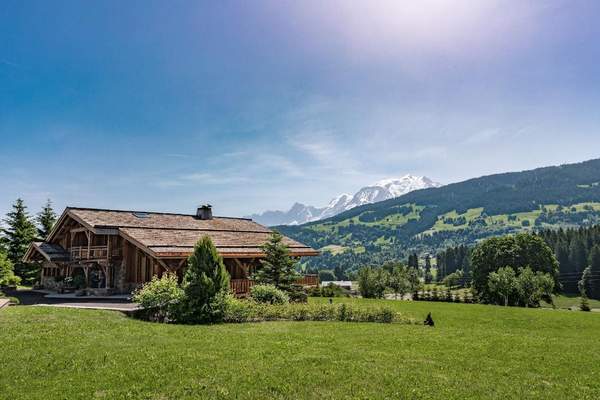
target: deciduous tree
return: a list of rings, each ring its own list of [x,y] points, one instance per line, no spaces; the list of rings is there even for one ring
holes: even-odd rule
[[[496,272],[490,273],[488,277],[488,285],[490,293],[496,293],[502,297],[504,306],[508,306],[510,300],[516,289],[516,278],[514,269],[510,266],[499,268]]]
[[[561,288],[558,279],[558,263],[551,248],[537,235],[523,233],[515,235],[491,238],[484,241],[475,248],[471,255],[472,287],[482,302],[497,302],[489,292],[488,278],[491,273],[507,266],[513,267],[515,273],[520,268],[530,267],[533,272],[539,271],[550,274],[555,282],[555,289]]]

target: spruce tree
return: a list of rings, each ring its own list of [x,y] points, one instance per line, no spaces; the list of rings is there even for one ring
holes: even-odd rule
[[[4,221],[7,227],[4,229],[7,251],[7,256],[14,266],[15,274],[28,283],[34,283],[39,274],[39,266],[34,263],[26,263],[21,260],[26,252],[30,244],[34,241],[37,234],[37,230],[28,213],[23,200],[18,198],[13,206],[13,211],[9,212],[6,219]]]
[[[277,232],[273,232],[268,242],[262,247],[265,254],[265,258],[261,260],[262,267],[253,274],[252,278],[256,283],[263,284],[271,284],[284,291],[291,291],[292,286],[299,276],[295,268],[296,264],[295,260],[291,258],[288,246],[283,241],[283,236]]]
[[[425,283],[431,283],[433,280],[433,278],[431,270],[431,260],[429,255],[427,255],[425,259]]]
[[[223,317],[223,296],[229,289],[229,275],[224,265],[222,257],[218,253],[211,239],[205,235],[195,246],[193,254],[188,259],[187,268],[183,280],[183,285],[185,296],[181,306],[181,321],[187,323],[205,323],[220,322]]]
[[[581,271],[586,268],[587,264],[587,255],[585,243],[582,237],[580,236],[571,242],[569,249],[569,257],[571,261],[575,271]]]
[[[46,203],[41,212],[37,215],[36,219],[39,225],[38,230],[38,236],[43,239],[47,237],[52,229],[56,221],[56,215],[52,207],[53,206],[49,198]]]

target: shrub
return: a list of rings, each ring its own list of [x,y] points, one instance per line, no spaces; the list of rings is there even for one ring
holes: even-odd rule
[[[289,299],[290,302],[301,303],[306,303],[308,299],[308,295],[306,290],[305,290],[303,286],[295,284],[290,286],[290,289],[288,293]]]
[[[314,287],[310,288],[308,294],[312,297],[350,297],[349,291],[337,285],[333,284],[326,285],[328,286]]]
[[[21,282],[21,278],[15,275],[10,275],[6,276],[0,280],[0,286],[6,286],[11,287],[18,286]]]
[[[179,288],[177,276],[174,274],[166,274],[159,278],[155,275],[151,281],[145,284],[140,288],[134,292],[133,300],[142,307],[145,318],[155,321],[164,322],[168,322],[176,320],[179,305],[184,296],[183,289]]]
[[[589,302],[587,297],[581,297],[579,309],[582,311],[588,312],[591,311],[591,306],[590,308]]]
[[[330,321],[353,322],[368,322],[385,323],[400,322],[409,323],[413,320],[403,318],[388,307],[376,308],[355,307],[348,304],[333,305],[327,304],[286,304],[274,305],[234,299],[230,299],[226,306],[224,321],[237,323],[279,320],[306,321]]]
[[[0,286],[16,286],[21,283],[21,278],[14,274],[14,269],[13,265],[4,252],[0,251]]]
[[[85,276],[82,274],[78,274],[74,276],[73,276],[71,280],[70,281],[74,288],[75,287],[77,289],[81,289],[86,287],[86,285]]]
[[[286,293],[281,290],[277,289],[274,285],[268,284],[259,284],[251,287],[250,292],[252,299],[259,303],[276,304],[285,304],[289,302],[290,298]]]

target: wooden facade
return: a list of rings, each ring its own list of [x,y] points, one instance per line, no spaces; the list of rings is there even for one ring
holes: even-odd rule
[[[57,288],[64,277],[70,277],[87,287],[103,294],[128,293],[156,276],[160,276],[166,272],[173,272],[182,278],[188,256],[193,250],[193,245],[203,236],[211,237],[223,259],[231,278],[231,289],[236,295],[245,296],[253,283],[250,278],[259,266],[262,255],[261,247],[272,233],[269,229],[247,219],[225,218],[202,218],[200,212],[194,215],[72,208],[67,208],[45,242],[35,242],[28,250],[25,261],[42,263],[41,284],[50,289]],[[284,238],[292,256],[296,257],[316,255],[316,251],[288,238]],[[303,276],[298,282],[307,286],[318,285],[317,276]]]

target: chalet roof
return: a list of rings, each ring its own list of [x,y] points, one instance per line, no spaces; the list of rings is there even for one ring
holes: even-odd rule
[[[28,254],[24,255],[26,259],[33,250],[37,250],[39,253],[41,255],[49,261],[65,261],[69,260],[69,254],[61,245],[45,242],[34,242],[28,250]]]
[[[209,236],[212,240],[220,254],[224,256],[257,257],[263,254],[261,247],[270,238],[271,230],[249,219],[241,218],[217,217],[207,220],[203,220],[194,215],[168,213],[78,208],[67,208],[66,213],[89,229],[115,229],[124,237],[139,246],[146,248],[158,257],[185,257],[191,253],[196,242],[204,236]],[[316,250],[284,236],[283,242],[289,247],[292,256],[310,256],[319,254]]]

